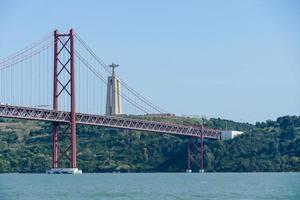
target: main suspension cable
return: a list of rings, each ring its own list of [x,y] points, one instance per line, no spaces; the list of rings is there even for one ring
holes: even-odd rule
[[[120,81],[122,86],[123,86],[133,94],[139,99],[143,102],[149,106],[153,109],[160,113],[167,113],[165,110],[155,105],[148,100],[131,87],[119,77],[117,76],[118,77]],[[75,36],[78,40],[86,49],[96,60],[107,72],[111,74],[111,71],[107,65],[96,55],[86,43],[82,40],[78,34],[75,34]]]

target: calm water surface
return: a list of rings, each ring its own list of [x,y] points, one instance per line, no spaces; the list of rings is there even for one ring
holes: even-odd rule
[[[57,199],[70,200],[114,199],[123,200],[155,200],[159,199],[166,200],[176,199],[180,200],[219,199],[223,200],[228,199],[267,199],[274,200],[279,199],[286,200],[291,199],[296,200],[300,200],[300,173],[209,173],[201,174],[195,173],[191,174],[179,173],[132,173],[127,174],[94,174],[72,175],[23,174],[0,174],[0,200],[16,200],[20,199],[25,200]]]

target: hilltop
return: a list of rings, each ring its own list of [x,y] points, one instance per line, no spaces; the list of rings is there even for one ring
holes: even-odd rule
[[[234,122],[230,120],[197,118],[175,117],[143,116],[139,117],[160,121],[166,121],[188,125],[196,125],[203,124],[208,127],[224,130],[239,130],[245,133],[231,140],[221,141],[206,141],[205,148],[205,171],[230,172],[277,171],[300,171],[300,117],[294,116],[288,116],[280,117],[275,121],[270,120],[254,124]],[[87,126],[77,126],[78,142],[78,164],[84,172],[111,172],[115,171],[128,172],[156,172],[161,171],[166,172],[181,171],[185,171],[187,160],[186,150],[187,152],[186,138],[177,136],[138,132]],[[52,141],[51,134],[51,124],[44,122],[6,119],[0,119],[0,172],[43,172],[51,166],[51,155]]]

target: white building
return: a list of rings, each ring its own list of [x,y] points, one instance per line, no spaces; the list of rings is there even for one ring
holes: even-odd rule
[[[243,134],[243,132],[239,131],[228,130],[224,131],[221,131],[221,139],[223,140],[227,139],[231,139],[239,135]]]

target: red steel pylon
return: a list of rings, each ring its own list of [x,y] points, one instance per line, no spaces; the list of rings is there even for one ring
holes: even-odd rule
[[[191,172],[192,170],[192,168],[198,168],[199,170],[199,172],[204,172],[204,147],[203,126],[201,126],[201,134],[200,138],[195,138],[197,139],[191,138],[189,138],[187,147],[188,153],[187,151],[188,156],[187,165],[187,172]]]
[[[59,107],[58,103],[60,98],[64,93],[70,96],[70,113],[71,111],[70,123],[66,126],[62,127],[60,123],[53,123],[53,154],[52,167],[55,168],[59,167],[61,159],[65,157],[69,159],[71,163],[69,167],[77,168],[76,153],[76,115],[75,104],[76,106],[75,97],[75,78],[74,39],[74,32],[72,28],[67,34],[60,34],[56,29],[54,32],[54,59],[53,100],[53,110],[58,111]],[[71,130],[71,142],[64,150],[59,147],[59,135],[65,135],[70,136],[66,131]],[[67,74],[68,79],[61,77],[62,73]],[[71,157],[67,154],[70,149],[71,151]]]

